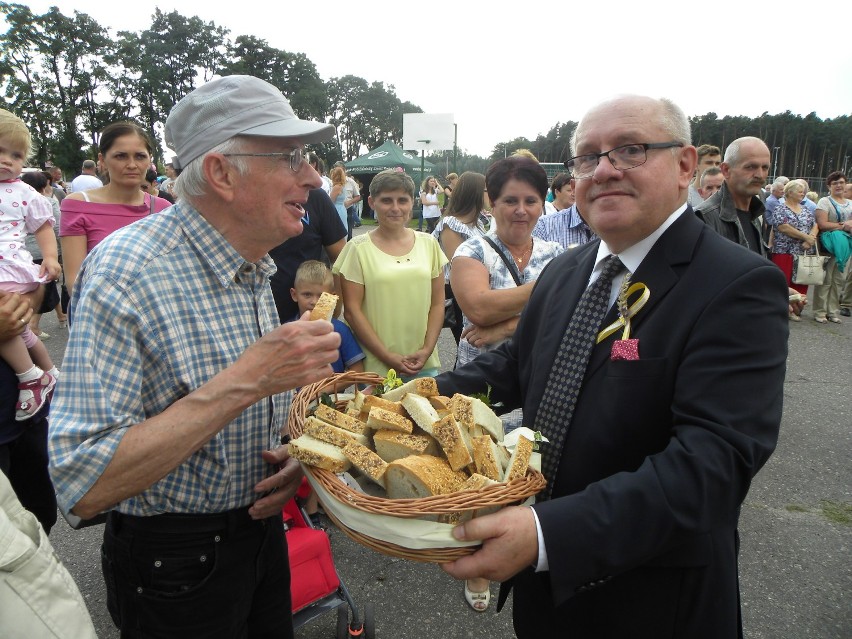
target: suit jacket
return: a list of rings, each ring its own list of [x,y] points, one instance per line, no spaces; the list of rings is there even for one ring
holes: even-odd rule
[[[514,615],[518,637],[680,637],[716,639],[740,635],[736,523],[751,480],[774,450],[780,426],[788,331],[786,281],[778,267],[713,232],[688,209],[659,238],[630,280],[647,284],[651,299],[632,321],[632,337],[639,339],[639,361],[610,361],[611,346],[621,331],[594,347],[558,468],[552,500],[536,504],[550,568],[548,572],[523,571],[515,578]],[[562,336],[591,273],[598,241],[556,257],[541,275],[511,341],[437,380],[442,394],[477,392],[490,383],[493,399],[524,408],[524,423],[535,429],[536,413]],[[617,319],[612,308],[603,325]]]

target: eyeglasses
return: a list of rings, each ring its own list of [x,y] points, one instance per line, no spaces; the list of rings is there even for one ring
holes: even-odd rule
[[[615,169],[623,171],[638,167],[647,161],[647,150],[672,148],[685,146],[682,142],[674,142],[631,144],[623,145],[605,152],[585,154],[573,157],[564,163],[565,167],[570,170],[574,179],[581,179],[591,177],[594,173],[601,157],[606,156]]]
[[[234,153],[222,154],[226,157],[254,157],[277,158],[283,161],[285,158],[289,159],[289,166],[292,171],[297,172],[299,171],[305,158],[303,149],[296,148],[289,152],[254,153]]]

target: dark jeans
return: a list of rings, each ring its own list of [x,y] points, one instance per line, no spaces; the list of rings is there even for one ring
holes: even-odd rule
[[[281,515],[260,521],[251,520],[244,508],[216,515],[161,515],[150,517],[132,517],[113,512],[108,517],[102,549],[102,565],[107,591],[107,607],[123,638],[175,638],[202,637],[214,639],[293,638],[291,607],[289,563]]]
[[[24,422],[24,428],[17,438],[0,446],[0,469],[8,478],[17,496],[24,508],[33,513],[48,534],[57,519],[57,504],[54,489],[48,471],[47,436],[47,410],[43,410],[36,416]]]

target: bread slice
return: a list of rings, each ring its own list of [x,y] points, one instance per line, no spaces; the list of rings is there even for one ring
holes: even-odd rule
[[[411,434],[389,430],[379,430],[374,433],[373,440],[376,453],[388,463],[413,455],[428,455],[437,456],[441,454],[439,445],[431,436],[424,434]]]
[[[525,437],[519,436],[517,444],[512,454],[503,476],[503,481],[508,482],[514,479],[523,477],[527,471],[534,446],[533,442]]]
[[[459,489],[459,491],[474,490],[478,490],[487,486],[497,484],[499,482],[478,473],[474,473],[465,481]]]
[[[502,472],[508,467],[511,455],[506,447],[502,444],[498,444],[495,449],[497,462],[500,464],[501,472],[501,478],[502,476]]]
[[[341,448],[315,438],[305,434],[288,442],[288,452],[290,456],[306,464],[336,473],[346,472],[352,465],[343,453]]]
[[[473,435],[479,435],[476,431],[477,427],[481,428],[490,435],[498,443],[503,441],[504,432],[502,420],[483,402],[477,398],[468,397],[457,393],[450,399],[449,406],[457,420]]]
[[[368,428],[366,424],[358,419],[340,412],[324,404],[319,404],[315,411],[314,416],[323,421],[330,424],[349,431],[363,435]]]
[[[427,398],[419,395],[408,393],[402,400],[402,404],[410,417],[420,428],[432,436],[433,425],[441,419]]]
[[[385,476],[388,498],[395,499],[420,498],[435,495],[451,493],[457,491],[467,479],[466,474],[452,470],[446,460],[428,455],[417,455],[397,460],[389,464]]]
[[[416,378],[406,383],[399,387],[386,392],[382,396],[385,400],[392,401],[401,401],[406,394],[411,393],[418,395],[425,398],[439,395],[437,384],[434,378],[427,377]]]
[[[310,312],[309,320],[322,320],[331,321],[338,302],[338,296],[325,292],[323,292],[314,307]]]
[[[385,487],[384,478],[388,465],[385,461],[374,452],[365,446],[355,442],[351,442],[343,448],[343,453],[352,464],[372,480],[384,488]]]
[[[405,409],[399,402],[390,401],[381,397],[377,397],[372,395],[365,395],[361,407],[362,412],[365,411],[369,413],[370,408],[377,407],[387,411],[393,412],[405,417],[407,416]]]
[[[498,455],[497,446],[488,434],[473,438],[472,442],[473,448],[473,458],[476,468],[477,473],[494,481],[502,481],[504,468],[498,460]]]
[[[452,414],[450,414],[434,424],[432,434],[441,446],[453,471],[458,471],[464,468],[473,461],[469,450],[465,443],[461,429]]]
[[[438,411],[449,411],[450,409],[449,405],[450,399],[449,397],[439,395],[437,396],[428,397],[428,398],[433,407]]]
[[[311,416],[305,421],[304,433],[318,439],[342,448],[346,446],[348,443],[355,442],[365,446],[369,446],[369,438],[365,435],[351,432],[337,427]]]
[[[396,413],[385,410],[374,406],[371,408],[366,422],[369,427],[375,430],[389,429],[411,434],[414,428],[414,424],[411,420]]]

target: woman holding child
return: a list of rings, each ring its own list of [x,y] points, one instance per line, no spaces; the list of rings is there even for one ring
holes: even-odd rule
[[[348,242],[333,266],[333,273],[340,276],[344,307],[344,316],[366,354],[365,370],[384,375],[392,368],[404,379],[437,375],[440,364],[436,346],[444,318],[444,285],[443,266],[448,262],[435,238],[408,228],[414,201],[414,183],[408,175],[394,171],[382,171],[371,181],[368,203],[375,212],[377,228]]]

